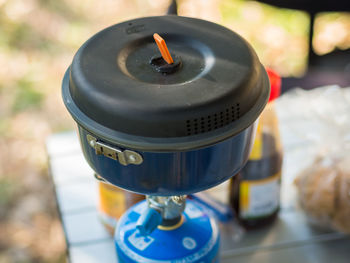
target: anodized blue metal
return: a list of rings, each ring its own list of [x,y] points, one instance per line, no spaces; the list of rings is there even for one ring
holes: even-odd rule
[[[147,202],[143,201],[130,208],[120,219],[117,226],[114,238],[118,257],[120,263],[174,263],[178,262],[187,263],[219,263],[219,257],[218,255],[220,238],[218,226],[214,219],[210,217],[204,208],[195,202],[187,200],[186,204],[186,208],[183,214],[184,219],[182,224],[172,230],[157,229],[147,236],[142,236],[136,228],[137,221],[141,215],[147,208]]]
[[[144,236],[148,235],[154,231],[162,222],[162,214],[153,208],[149,208],[143,213],[142,213],[138,220],[136,228],[138,229],[140,234]]]
[[[208,147],[191,151],[179,152],[148,152],[136,151],[143,156],[143,163],[139,165],[131,164],[127,166],[123,166],[117,161],[101,155],[97,155],[94,149],[89,144],[86,137],[89,134],[96,136],[80,126],[78,126],[82,148],[86,159],[94,171],[103,178],[112,184],[134,192],[151,195],[179,195],[188,194],[204,190],[212,187],[228,179],[235,174],[243,167],[247,160],[249,155],[252,143],[254,130],[254,124],[245,129],[245,130],[233,137],[224,141]],[[112,146],[117,146],[110,142],[101,139],[101,141]]]

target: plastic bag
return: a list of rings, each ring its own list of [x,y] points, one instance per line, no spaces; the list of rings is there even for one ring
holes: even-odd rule
[[[350,160],[349,156],[341,160],[328,157],[320,157],[315,161],[313,165],[306,169],[296,178],[295,182],[298,192],[299,203],[309,217],[310,221],[315,224],[327,227],[331,227],[343,232],[347,232],[350,233],[350,170],[349,166]]]
[[[328,87],[308,92],[307,96],[304,96],[307,103],[303,105],[303,109],[306,113],[304,123],[308,122],[308,125],[300,125],[298,129],[302,132],[302,126],[305,130],[305,139],[312,143],[318,154],[314,158],[310,165],[299,174],[295,180],[299,203],[308,216],[311,222],[318,225],[330,227],[343,232],[350,233],[350,92],[349,88],[344,89],[333,87]],[[309,126],[309,130],[304,128]]]

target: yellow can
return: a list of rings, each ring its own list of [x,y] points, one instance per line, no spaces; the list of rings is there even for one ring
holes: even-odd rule
[[[98,205],[99,215],[101,221],[111,235],[113,235],[114,231],[117,221],[126,210],[133,205],[138,202],[144,199],[144,196],[142,195],[129,192],[110,184],[102,182],[98,182],[98,189],[99,201]]]

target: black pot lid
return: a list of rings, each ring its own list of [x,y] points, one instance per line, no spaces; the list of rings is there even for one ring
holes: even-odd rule
[[[77,52],[63,82],[63,96],[66,106],[78,124],[99,136],[125,147],[144,150],[161,151],[187,150],[208,146],[233,136],[254,123],[266,104],[269,96],[269,81],[266,73],[250,45],[238,35],[225,27],[207,21],[191,18],[175,16],[159,16],[132,20],[109,27],[90,38]],[[164,38],[176,65],[165,74],[154,61],[160,53],[153,38],[155,32]]]

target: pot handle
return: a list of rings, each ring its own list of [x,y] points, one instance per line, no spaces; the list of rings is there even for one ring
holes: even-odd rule
[[[95,153],[98,155],[103,155],[108,158],[118,161],[122,165],[126,166],[130,164],[138,165],[142,163],[144,161],[143,160],[142,156],[138,153],[134,151],[128,150],[123,150],[114,146],[111,146],[101,141],[96,139],[96,138],[89,134],[88,133],[87,138],[88,144],[93,148],[95,149]]]
[[[109,182],[102,177],[95,173],[94,174],[94,178],[99,181],[104,183],[108,183]]]

